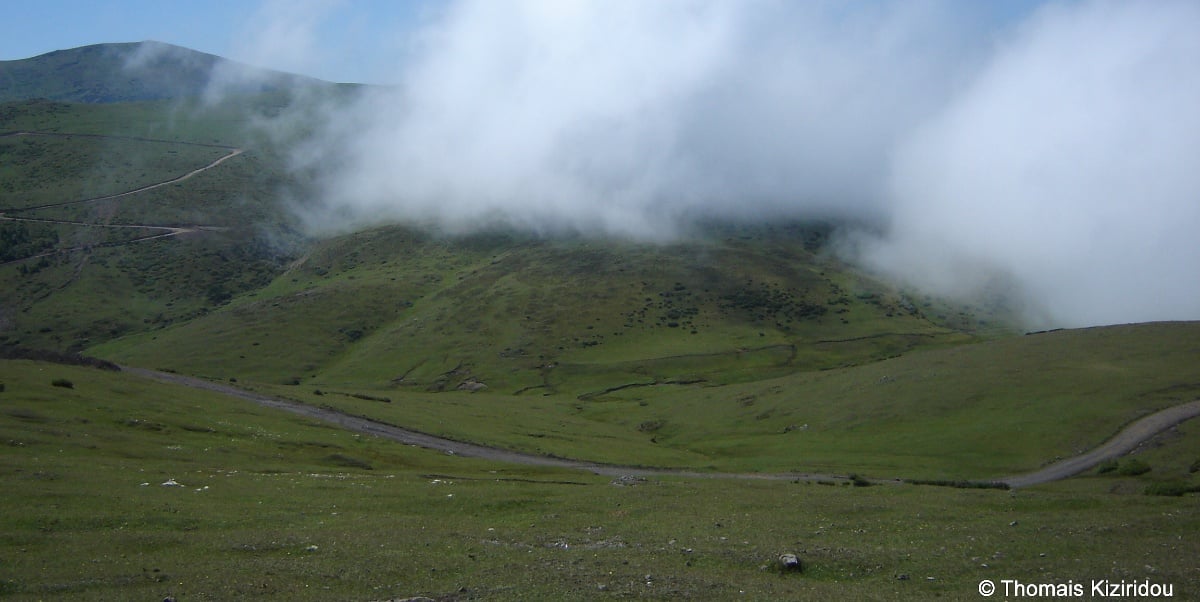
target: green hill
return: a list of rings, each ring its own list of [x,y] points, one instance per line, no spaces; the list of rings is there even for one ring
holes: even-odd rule
[[[838,261],[826,248],[835,224],[706,226],[686,240],[661,245],[569,237],[546,239],[506,231],[451,237],[396,225],[323,240],[304,240],[280,192],[298,184],[285,176],[281,152],[246,126],[266,98],[252,95],[245,106],[183,113],[169,102],[86,105],[28,101],[3,105],[1,129],[49,134],[0,136],[4,158],[0,228],[10,269],[0,270],[3,345],[88,350],[129,362],[196,374],[266,381],[391,386],[420,391],[486,386],[497,392],[585,394],[645,382],[732,382],[871,361],[925,345],[944,345],[1005,332],[995,308],[952,308],[893,288]],[[220,165],[177,183],[119,197],[112,196],[172,179],[218,160]],[[204,228],[184,236],[133,242],[163,232],[146,226]]]
[[[57,101],[91,103],[112,103],[200,97],[207,91],[215,73],[228,79],[229,87],[225,91],[245,94],[289,90],[297,87],[321,84],[318,80],[256,68],[209,54],[154,41],[133,43],[101,44],[56,51],[34,57],[0,62],[0,102],[39,98]]]
[[[423,392],[482,388],[512,394],[588,393],[633,384],[672,382],[734,382],[873,361],[921,346],[965,342],[973,335],[949,326],[924,303],[851,269],[823,251],[828,225],[715,230],[690,242],[656,245],[585,239],[542,239],[503,233],[444,238],[401,227],[381,228],[319,242],[266,287],[240,297],[198,320],[106,344],[91,351],[118,361],[216,377],[334,386],[353,384]]]

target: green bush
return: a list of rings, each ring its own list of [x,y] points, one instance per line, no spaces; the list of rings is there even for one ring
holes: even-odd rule
[[[74,387],[73,382],[67,379],[63,378],[58,378],[51,381],[52,386],[72,389]]]
[[[1200,492],[1200,485],[1192,485],[1183,481],[1164,481],[1151,484],[1144,489],[1145,495],[1168,496],[1181,496],[1187,493]]]
[[[1113,459],[1102,461],[1097,467],[1096,472],[1098,474],[1105,474],[1113,472],[1117,470],[1119,464],[1117,460]]]
[[[867,479],[859,475],[855,474],[852,474],[848,476],[850,481],[854,487],[867,487],[873,485],[873,483]]]
[[[1136,476],[1144,474],[1152,470],[1150,466],[1142,460],[1135,458],[1131,458],[1122,462],[1117,470],[1117,474],[1124,476]]]
[[[354,398],[369,401],[375,401],[387,403],[391,403],[391,399],[387,397],[381,397],[358,393],[353,393],[349,396]]]
[[[1011,489],[1007,483],[1000,481],[980,481],[964,480],[942,479],[910,479],[908,482],[915,485],[925,485],[949,487],[965,489]]]
[[[373,470],[372,465],[364,460],[341,454],[333,454],[325,457],[325,461],[331,464],[342,467],[351,468],[357,468],[367,470]]]

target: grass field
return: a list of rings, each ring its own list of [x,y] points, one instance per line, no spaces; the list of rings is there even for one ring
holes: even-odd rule
[[[972,599],[980,579],[1018,578],[1023,581],[1144,580],[1172,584],[1184,599],[1198,591],[1195,497],[1148,497],[1140,492],[1154,472],[1138,477],[1094,476],[1018,492],[898,485],[855,487],[784,482],[653,479],[619,485],[591,474],[494,465],[357,436],[234,400],[92,369],[11,360],[0,362],[0,438],[7,450],[0,459],[7,510],[0,519],[0,590],[6,599],[221,599],[370,600],[421,595],[442,599],[606,599],[610,598],[817,599],[839,596],[860,599]],[[1200,450],[1192,432],[1182,429],[1145,456],[1150,460]],[[780,574],[771,564],[784,552],[796,552],[807,565],[802,574]]]
[[[297,386],[249,384],[275,394],[453,438],[540,453],[619,464],[687,467],[728,471],[860,473],[871,476],[934,479],[991,479],[1034,469],[1055,458],[1072,456],[1095,446],[1141,415],[1200,397],[1194,368],[1200,360],[1200,323],[1161,323],[1047,333],[923,351],[856,367],[803,373],[746,383],[638,386],[590,397],[569,395],[412,392],[399,385],[385,388],[316,383]]]

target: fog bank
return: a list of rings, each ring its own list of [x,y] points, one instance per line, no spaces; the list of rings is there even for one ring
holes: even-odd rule
[[[452,4],[411,37],[396,65],[396,88],[377,89],[350,106],[330,111],[312,142],[296,152],[295,168],[318,174],[320,203],[309,205],[311,223],[341,229],[385,220],[424,223],[459,232],[502,224],[546,233],[575,232],[668,241],[695,219],[843,218],[879,224],[879,232],[853,234],[850,254],[862,265],[935,293],[969,295],[1001,276],[1045,325],[1066,326],[1163,319],[1200,319],[1200,169],[1200,35],[1200,5],[1186,2],[1123,3],[1097,2],[1048,3],[1013,19],[964,2],[494,2],[469,0]]]

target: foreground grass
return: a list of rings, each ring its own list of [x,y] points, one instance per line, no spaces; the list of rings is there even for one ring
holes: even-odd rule
[[[1017,493],[893,485],[864,488],[783,482],[655,479],[619,485],[589,474],[493,465],[353,435],[234,400],[100,371],[21,361],[0,362],[0,440],[6,451],[0,458],[6,509],[0,517],[0,591],[7,599],[210,599],[370,600],[419,595],[443,599],[595,599],[599,598],[818,599],[840,596],[858,599],[973,599],[979,579],[1061,582],[1105,578],[1173,583],[1178,597],[1197,594],[1200,580],[1194,561],[1200,547],[1189,535],[1200,529],[1195,496],[1165,498],[1125,492],[1145,477],[1094,477]],[[804,573],[781,575],[769,565],[782,552],[797,552],[808,565]],[[1167,439],[1158,450],[1180,445]]]

